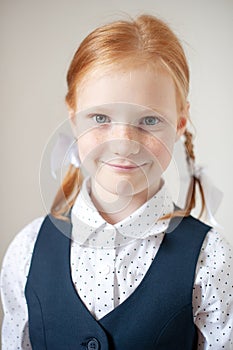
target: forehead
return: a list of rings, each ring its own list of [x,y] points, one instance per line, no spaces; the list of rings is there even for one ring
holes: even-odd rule
[[[140,67],[138,68],[124,70],[116,69],[105,71],[100,69],[86,76],[85,80],[77,90],[77,94],[76,98],[77,104],[77,112],[81,110],[87,109],[94,106],[118,102],[135,104],[158,110],[159,112],[168,113],[175,108],[176,110],[176,94],[175,85],[171,76],[163,70]]]

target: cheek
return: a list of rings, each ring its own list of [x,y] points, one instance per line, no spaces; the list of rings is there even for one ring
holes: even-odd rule
[[[164,135],[157,136],[152,138],[152,137],[148,138],[148,139],[145,144],[146,149],[147,149],[155,159],[154,159],[159,165],[163,170],[165,170],[169,164],[171,160],[175,141],[175,136],[173,135],[166,134]]]
[[[104,142],[103,138],[94,130],[91,131],[86,133],[78,138],[78,146],[79,156],[82,163],[89,160],[94,158],[96,156],[96,152],[100,149],[100,145]]]

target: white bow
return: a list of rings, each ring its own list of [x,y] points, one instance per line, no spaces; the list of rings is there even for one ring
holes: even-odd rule
[[[198,165],[194,165],[193,170],[193,175],[197,178],[198,178],[201,183],[203,189],[206,207],[206,218],[208,222],[214,226],[221,228],[223,227],[219,225],[214,217],[214,215],[216,212],[222,200],[223,196],[223,192],[215,186],[211,180],[207,175],[204,167]]]
[[[52,176],[56,179],[57,178],[56,173],[56,171],[64,166],[71,164],[73,164],[76,168],[80,167],[80,160],[78,154],[78,149],[77,144],[75,139],[63,133],[59,133],[57,142],[56,143],[52,150],[51,155],[50,163]]]

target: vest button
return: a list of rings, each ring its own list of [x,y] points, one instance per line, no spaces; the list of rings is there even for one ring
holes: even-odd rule
[[[92,349],[96,350],[100,349],[99,343],[97,339],[95,338],[90,339],[87,343],[87,349],[90,350],[94,350]]]

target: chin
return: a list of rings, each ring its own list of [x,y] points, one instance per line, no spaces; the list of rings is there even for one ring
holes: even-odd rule
[[[104,191],[110,193],[108,194],[116,195],[122,197],[131,197],[139,194],[143,192],[148,192],[148,182],[144,180],[145,181],[136,181],[132,179],[129,177],[123,177],[119,176],[118,178],[111,176],[106,177],[102,178],[95,177],[95,182],[97,182],[99,188],[100,186]]]

